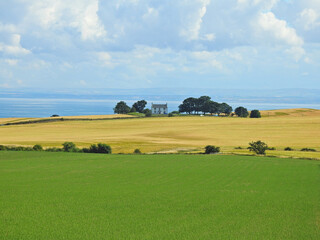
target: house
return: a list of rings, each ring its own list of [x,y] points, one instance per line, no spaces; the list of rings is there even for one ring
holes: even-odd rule
[[[153,104],[153,102],[151,108],[152,114],[168,114],[168,108],[167,104]]]

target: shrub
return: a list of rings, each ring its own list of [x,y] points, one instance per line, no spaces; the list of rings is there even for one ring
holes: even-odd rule
[[[79,149],[77,149],[75,144],[72,142],[66,142],[62,144],[63,146],[63,150],[66,152],[75,152]]]
[[[110,146],[102,143],[98,143],[98,145],[94,144],[91,145],[89,149],[89,153],[99,153],[110,154],[112,151]],[[84,152],[86,151],[88,150],[84,150]]]
[[[133,153],[136,154],[141,154],[141,153],[140,149],[135,149]]]
[[[288,151],[292,151],[295,150],[291,148],[291,147],[287,147],[283,150]]]
[[[35,145],[34,145],[32,149],[35,151],[42,151],[43,149],[41,145],[37,144]]]
[[[144,109],[143,112],[144,113],[146,117],[151,117],[152,115],[152,111],[149,109]]]
[[[252,110],[250,113],[250,118],[261,118],[261,114],[259,110]]]
[[[52,114],[54,115],[51,115],[51,117],[58,117],[60,116],[56,114]]]
[[[313,152],[317,152],[316,151],[315,149],[307,148],[302,148],[301,151]]]
[[[249,114],[246,108],[245,108],[241,106],[239,108],[238,106],[235,110],[235,114],[239,117],[241,117],[246,118]]]
[[[6,146],[2,145],[0,145],[0,151],[4,151],[7,150]]]
[[[242,147],[238,146],[239,147],[235,147],[235,149],[244,149]]]
[[[268,147],[267,150],[276,150],[276,148],[274,147]]]
[[[205,148],[205,154],[211,154],[220,152],[220,147],[218,147],[211,145],[207,145]]]
[[[181,113],[178,111],[173,111],[170,113],[178,115]]]
[[[265,151],[268,149],[268,145],[265,143],[259,140],[254,142],[249,143],[249,145],[248,149],[251,151],[255,152],[257,154],[261,155],[265,155]]]
[[[168,116],[169,117],[173,117],[174,116],[173,113],[169,113]]]
[[[46,150],[44,151],[53,152],[61,152],[65,150],[63,148],[59,148],[53,147],[51,148],[44,149]]]
[[[112,151],[110,146],[102,143],[98,143],[98,153],[111,154]]]

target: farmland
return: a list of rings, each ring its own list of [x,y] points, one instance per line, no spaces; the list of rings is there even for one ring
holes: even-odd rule
[[[225,153],[250,154],[246,149],[249,141],[261,140],[276,148],[276,151],[268,151],[268,155],[307,158],[320,158],[320,111],[309,109],[291,109],[289,110],[263,111],[261,119],[212,117],[208,116],[204,117],[197,116],[140,118],[108,120],[88,121],[84,120],[78,121],[65,121],[19,125],[7,126],[0,126],[0,144],[31,146],[38,143],[46,147],[59,146],[66,141],[72,141],[80,147],[87,147],[93,143],[103,142],[111,145],[114,153],[132,153],[134,149],[138,148],[145,153],[159,152],[164,153],[189,152],[203,152],[203,147],[209,144],[220,146]],[[315,148],[319,152],[301,152],[300,148]],[[288,146],[296,150],[291,152],[283,151]],[[240,150],[234,148],[240,147],[244,149]],[[22,121],[18,120],[10,119],[10,121]]]
[[[0,239],[185,239],[320,239],[319,179],[319,162],[293,159],[281,159],[264,157],[205,155],[114,155],[30,152],[0,152]]]

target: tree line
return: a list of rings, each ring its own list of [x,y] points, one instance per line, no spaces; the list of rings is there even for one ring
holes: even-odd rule
[[[147,108],[145,109],[146,104],[147,106],[147,101],[143,100],[141,100],[134,103],[131,108],[123,101],[118,102],[113,110],[114,110],[114,113],[121,114],[125,114],[138,112],[139,113],[143,113],[147,116],[151,116],[151,110]]]
[[[261,118],[261,114],[260,114],[259,110],[253,110],[249,113],[247,109],[241,106],[236,108],[233,113],[233,109],[229,104],[225,103],[221,103],[213,101],[210,96],[202,96],[198,98],[190,97],[185,99],[179,106],[179,111],[174,111],[174,113],[198,114],[200,113],[204,115],[208,113],[213,114],[217,114],[219,117],[222,113],[225,116],[229,116],[230,114],[234,114],[240,117],[247,118],[250,114],[250,118]],[[121,114],[136,113],[134,112],[140,113],[144,113],[147,117],[152,115],[151,110],[147,108],[145,108],[147,104],[146,100],[141,100],[134,103],[131,108],[123,101],[117,103],[114,109],[114,113]],[[167,116],[174,116],[171,113]]]
[[[201,113],[205,115],[207,113],[220,115],[223,114],[228,117],[232,113],[233,109],[229,104],[225,103],[219,103],[211,100],[211,97],[207,96],[202,96],[198,98],[190,97],[184,100],[182,104],[179,105],[179,112],[182,113],[193,114],[197,114]],[[235,115],[236,115],[240,117],[248,117],[249,113],[247,109],[241,106],[235,109]],[[250,118],[260,118],[261,116],[259,110],[252,110],[250,113]]]

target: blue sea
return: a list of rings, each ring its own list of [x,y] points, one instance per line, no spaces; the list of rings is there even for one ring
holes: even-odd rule
[[[119,98],[115,99],[101,99],[65,98],[0,98],[0,118],[15,117],[48,117],[54,114],[62,116],[98,115],[113,114],[113,109],[116,103],[120,101]],[[291,108],[309,108],[320,109],[320,104],[311,103],[313,104],[285,103],[249,102],[238,101],[230,102],[226,101],[234,108],[239,106],[243,106],[250,110],[254,109],[265,110]],[[148,103],[147,107],[150,108],[152,103],[167,103],[170,112],[178,109],[178,107],[182,102],[184,98],[180,97],[175,99],[171,97],[168,101],[166,97],[155,97],[154,98],[150,97],[146,99]],[[124,101],[130,106],[137,101],[136,97],[128,97],[126,98],[120,99]]]

